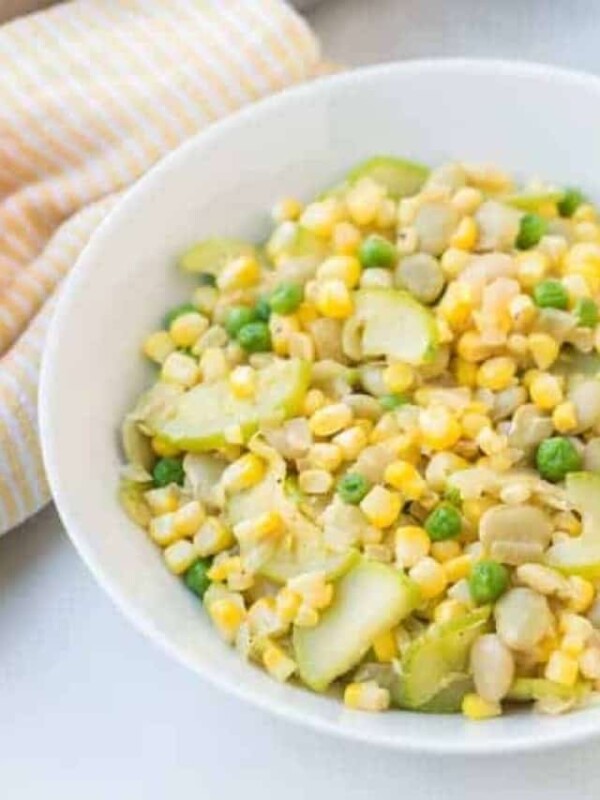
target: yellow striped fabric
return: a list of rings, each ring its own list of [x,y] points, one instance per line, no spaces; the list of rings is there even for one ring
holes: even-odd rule
[[[94,230],[125,189],[160,158],[199,130],[250,102],[319,73],[319,46],[304,21],[280,0],[77,0],[0,27],[0,534],[38,510],[49,499],[37,437],[36,408],[39,364],[47,326],[60,283]]]

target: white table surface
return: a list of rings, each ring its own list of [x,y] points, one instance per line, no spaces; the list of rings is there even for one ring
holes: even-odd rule
[[[553,755],[471,760],[410,758],[332,739],[284,723],[220,693],[166,658],[129,626],[92,579],[72,549],[52,508],[0,540],[0,796],[9,800],[154,800],[179,797],[205,799],[355,800],[359,798],[461,799],[564,800],[589,800],[600,793],[600,745],[583,746]],[[600,71],[598,40],[600,5],[596,0],[341,0],[327,0],[311,17],[329,55],[348,64],[433,55],[509,56],[559,63]]]

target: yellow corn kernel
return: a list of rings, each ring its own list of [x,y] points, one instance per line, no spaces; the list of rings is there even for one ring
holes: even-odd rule
[[[449,583],[456,583],[469,575],[472,567],[472,559],[470,555],[464,554],[451,559],[443,563],[443,570]]]
[[[313,202],[306,206],[299,220],[302,227],[306,228],[318,236],[324,238],[328,238],[332,235],[333,229],[335,224],[340,221],[340,214],[341,210],[338,201],[333,198],[328,198],[324,200]]]
[[[506,436],[497,433],[489,426],[481,429],[476,438],[477,445],[486,456],[494,456],[500,454],[506,450],[508,442]]]
[[[174,514],[174,524],[176,532],[181,536],[190,537],[195,534],[206,517],[204,509],[201,503],[195,499],[186,503],[177,510]]]
[[[441,257],[440,261],[440,265],[446,277],[452,280],[457,278],[470,261],[471,257],[465,250],[454,248],[447,248]]]
[[[170,335],[174,343],[179,347],[191,347],[198,339],[209,327],[209,320],[198,312],[189,312],[176,317],[171,324],[169,330]]]
[[[469,184],[487,193],[494,193],[507,192],[514,186],[510,176],[504,171],[493,165],[482,163],[467,163],[462,165],[467,175],[467,180]]]
[[[434,406],[429,408],[421,410],[419,417],[419,427],[423,445],[433,450],[444,450],[451,449],[461,437],[462,430],[460,425],[448,409],[442,406]]]
[[[216,307],[219,296],[218,290],[213,286],[199,286],[194,292],[192,298],[193,305],[196,306],[201,313],[210,316]]]
[[[582,529],[582,524],[580,519],[571,512],[558,512],[553,517],[552,521],[555,530],[565,531],[570,536],[580,536]]]
[[[391,663],[398,655],[398,650],[395,637],[392,631],[390,630],[379,635],[373,642],[373,649],[376,659],[381,663]]]
[[[575,613],[583,613],[587,611],[593,602],[595,592],[593,584],[589,581],[578,576],[570,576],[568,579],[569,584],[568,599],[568,608]]]
[[[229,366],[224,351],[221,347],[207,347],[202,353],[199,363],[200,370],[202,374],[203,383],[214,383],[226,377],[229,371]]]
[[[208,607],[208,613],[219,633],[226,642],[231,643],[234,641],[240,627],[246,616],[241,596],[238,601],[236,596],[215,599]]]
[[[579,658],[579,668],[583,678],[597,682],[600,678],[600,647],[596,646],[586,648]]]
[[[188,388],[196,384],[200,378],[200,369],[195,359],[189,356],[179,352],[172,352],[165,360],[162,365],[161,374],[161,379],[166,382],[178,384]]]
[[[179,575],[186,571],[196,559],[197,557],[194,547],[190,541],[186,540],[180,540],[166,547],[163,554],[167,567],[173,574]]]
[[[333,443],[318,443],[309,448],[307,455],[307,459],[311,467],[315,469],[325,470],[331,472],[335,472],[341,464],[343,459],[343,452],[337,444]]]
[[[299,610],[302,600],[299,594],[288,587],[283,587],[278,593],[275,600],[276,611],[279,618],[284,624],[291,624],[294,620]]]
[[[355,425],[336,435],[332,440],[339,450],[344,460],[354,460],[367,445],[368,441],[368,436],[363,427]]]
[[[357,182],[348,192],[346,196],[346,204],[351,218],[354,223],[361,226],[368,225],[374,221],[378,214],[381,202],[384,196],[384,188],[370,179],[366,178]]]
[[[383,380],[388,391],[392,393],[401,393],[407,390],[413,384],[415,377],[413,369],[409,365],[399,362],[390,364],[383,372]]]
[[[306,604],[302,603],[299,607],[293,621],[294,625],[301,627],[314,627],[319,622],[319,612]]]
[[[356,287],[360,281],[361,271],[361,266],[359,260],[353,256],[342,256],[338,255],[327,258],[322,262],[317,271],[317,277],[318,281],[341,280],[349,290]]]
[[[316,303],[319,311],[323,316],[335,319],[345,319],[353,313],[354,307],[352,297],[345,283],[338,279],[327,280],[319,283]]]
[[[583,652],[585,648],[585,641],[579,636],[572,634],[563,637],[560,643],[560,650],[565,654],[573,658],[578,658]]]
[[[276,605],[276,601],[274,597],[268,596],[257,599],[248,609],[247,620],[251,633],[259,637],[263,637],[283,633],[286,627],[277,613]]]
[[[381,486],[375,485],[368,493],[360,503],[360,508],[370,523],[375,527],[379,529],[383,529],[393,524],[399,515],[401,508],[401,501],[398,495],[389,491]]]
[[[242,520],[233,526],[233,531],[237,540],[241,543],[247,544],[251,546],[270,540],[276,540],[284,533],[284,521],[278,511],[267,511],[249,519]]]
[[[181,536],[176,530],[174,524],[174,513],[166,513],[151,519],[149,527],[149,534],[151,539],[157,544],[163,547],[167,546],[178,540]]]
[[[589,203],[582,203],[575,211],[572,216],[573,221],[578,222],[593,222],[597,221],[597,213],[595,208]]]
[[[594,635],[594,627],[591,622],[587,618],[575,613],[563,612],[559,616],[559,631],[566,636],[571,636],[579,638],[585,643]]]
[[[562,283],[568,293],[569,297],[576,299],[590,297],[591,293],[587,282],[583,276],[578,274],[568,274],[562,277]]]
[[[485,414],[472,411],[466,411],[461,418],[461,423],[464,436],[470,439],[475,439],[483,429],[491,425],[490,417]]]
[[[304,300],[297,309],[296,314],[297,319],[302,329],[309,330],[312,324],[318,317],[318,312],[314,303]]]
[[[180,488],[175,483],[170,485],[150,490],[144,493],[144,498],[154,516],[164,515],[176,511],[179,506],[180,496]]]
[[[593,242],[578,242],[571,247],[564,256],[563,262],[565,274],[580,274],[586,281],[592,294],[597,294],[600,290],[600,244]]]
[[[323,469],[307,469],[300,472],[298,478],[298,485],[301,491],[310,495],[320,495],[327,494],[331,489],[333,485],[333,477],[330,472]]]
[[[151,447],[155,454],[162,458],[172,457],[178,455],[180,452],[179,448],[159,436],[154,436],[151,441]]]
[[[332,436],[347,427],[352,421],[353,416],[351,408],[343,403],[334,403],[318,408],[311,416],[309,420],[309,425],[313,434],[317,436]]]
[[[547,334],[541,333],[531,333],[528,338],[529,350],[538,369],[544,370],[551,366],[557,358],[560,351],[560,347],[557,341]]]
[[[143,346],[143,351],[146,356],[158,364],[162,364],[166,359],[176,348],[175,344],[167,331],[156,331],[148,336],[145,340]]]
[[[519,294],[512,298],[509,304],[508,309],[513,328],[517,331],[527,331],[533,323],[537,315],[537,309],[530,296],[526,294]],[[528,344],[526,340],[524,352],[528,352]]]
[[[546,373],[534,377],[529,387],[530,396],[532,400],[539,409],[545,411],[551,411],[563,401],[563,392],[560,381],[556,376]]]
[[[271,212],[272,219],[277,223],[288,221],[293,221],[297,220],[302,212],[302,205],[296,198],[290,197],[286,197],[276,203]]]
[[[297,358],[309,362],[315,361],[315,348],[313,340],[308,333],[298,332],[294,332],[289,337],[287,348],[290,358]]]
[[[398,566],[409,569],[413,567],[423,558],[429,554],[431,546],[431,541],[423,528],[418,526],[409,525],[398,527],[394,534],[395,550],[395,555]]]
[[[482,340],[481,334],[474,330],[469,330],[462,335],[458,341],[457,346],[457,352],[459,357],[469,362],[476,362],[483,361],[491,356],[493,352],[493,348]]]
[[[234,396],[241,399],[251,398],[255,395],[257,383],[255,370],[251,367],[247,365],[241,365],[233,369],[229,376],[229,386]]]
[[[435,321],[437,330],[439,344],[448,344],[454,340],[454,333],[448,324],[447,321],[438,317]]]
[[[513,356],[519,359],[525,358],[529,352],[529,347],[527,338],[525,335],[518,333],[514,333],[508,336],[506,344],[507,351]]]
[[[439,603],[434,610],[434,622],[439,624],[455,620],[464,616],[468,609],[464,604],[457,600],[450,598]]]
[[[573,687],[578,678],[579,668],[577,659],[570,656],[559,650],[555,650],[550,657],[546,666],[544,674],[547,679],[565,686]]]
[[[247,255],[243,255],[234,259],[228,263],[222,268],[217,277],[217,286],[222,291],[231,291],[253,287],[260,280],[260,267],[255,257]]]
[[[293,334],[300,332],[300,323],[298,318],[295,314],[287,315],[271,314],[268,325],[271,336],[271,340],[273,352],[280,356],[288,355],[290,339]]]
[[[544,279],[550,268],[550,261],[548,256],[544,253],[538,250],[531,250],[517,254],[517,273],[518,279],[522,287],[531,290],[540,282]]]
[[[450,283],[443,297],[438,306],[437,313],[450,325],[453,330],[457,331],[462,330],[469,324],[474,306],[471,288],[465,283],[458,282]]]
[[[351,255],[355,254],[359,247],[362,238],[359,229],[349,222],[343,221],[336,224],[333,229],[332,236],[333,249],[337,253],[343,255]]]
[[[568,433],[574,431],[578,424],[577,416],[575,407],[573,403],[569,401],[558,404],[552,413],[552,421],[555,429],[561,433]]]
[[[465,216],[460,222],[456,230],[451,237],[450,242],[451,247],[467,251],[473,250],[477,241],[478,235],[478,228],[474,219],[469,216]]]
[[[398,425],[394,415],[390,413],[387,413],[382,416],[373,428],[370,435],[370,442],[374,444],[385,441],[396,434],[398,430]]]
[[[444,563],[461,555],[462,548],[459,542],[453,539],[449,539],[443,541],[433,542],[431,546],[431,555],[440,563]]]
[[[454,194],[451,200],[451,204],[460,214],[470,214],[474,213],[483,201],[483,193],[478,189],[471,187],[460,187]]]
[[[282,648],[270,642],[265,647],[262,654],[262,660],[267,672],[279,682],[286,682],[296,671],[297,667],[296,662],[285,653]]]
[[[500,716],[503,712],[500,704],[496,702],[491,702],[484,699],[477,694],[473,693],[469,693],[463,698],[462,705],[462,712],[464,716],[473,721],[481,721]]]
[[[307,393],[304,402],[303,411],[306,416],[310,417],[316,413],[320,409],[324,407],[326,403],[326,398],[323,392],[318,389],[310,389]]]
[[[360,683],[351,683],[346,686],[344,692],[344,703],[347,708],[354,710],[377,712],[385,710],[389,707],[390,701],[390,695],[388,690],[380,687],[375,681],[367,681]]]
[[[457,383],[462,386],[473,388],[477,385],[477,378],[478,368],[476,364],[465,360],[461,358],[454,359],[452,366],[452,370]]]
[[[290,579],[287,584],[288,588],[299,595],[304,605],[317,610],[322,610],[326,608],[331,604],[333,597],[333,586],[326,581],[324,572],[311,572],[302,574]]]
[[[239,492],[252,486],[259,482],[263,478],[265,471],[265,465],[263,460],[253,453],[246,453],[227,467],[222,474],[221,481],[222,486],[229,492]]]
[[[243,568],[240,556],[230,556],[224,553],[222,558],[215,558],[207,574],[210,580],[214,582],[219,581],[219,582],[226,581],[230,576],[241,572]]]
[[[193,539],[193,544],[196,551],[199,556],[204,557],[211,556],[224,551],[234,544],[234,538],[230,529],[217,517],[208,517],[199,528]]]
[[[441,595],[445,590],[448,584],[448,578],[444,567],[432,558],[428,556],[423,558],[409,570],[409,576],[417,585],[424,600],[428,600]]]
[[[394,488],[400,490],[404,499],[412,501],[420,498],[424,493],[427,487],[426,483],[416,468],[410,462],[402,460],[397,460],[388,465],[384,473],[384,478],[385,482]]]
[[[464,499],[462,506],[462,512],[464,517],[471,525],[476,526],[484,512],[496,504],[496,501],[488,497],[481,497],[483,498],[471,499]]]
[[[501,391],[507,388],[513,383],[516,371],[516,364],[513,358],[503,356],[487,359],[478,369],[477,382],[480,387],[494,391]]]

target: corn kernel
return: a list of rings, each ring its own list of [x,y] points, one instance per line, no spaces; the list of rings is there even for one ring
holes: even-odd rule
[[[291,624],[295,618],[301,605],[302,599],[299,594],[288,587],[283,587],[278,593],[275,600],[275,604],[277,615],[284,624]]]
[[[483,361],[491,356],[493,352],[493,348],[482,340],[481,334],[473,330],[469,330],[462,335],[458,341],[457,346],[457,352],[459,357],[469,362],[476,362]]]
[[[592,293],[597,294],[600,290],[600,244],[592,242],[580,242],[573,245],[566,253],[563,260],[565,273],[570,273],[582,275],[586,281]]]
[[[343,221],[338,223],[334,226],[332,236],[333,248],[336,253],[343,255],[352,255],[356,253],[361,241],[361,232],[352,223]]]
[[[465,283],[458,282],[450,283],[444,295],[437,308],[438,314],[456,331],[462,330],[469,324],[474,306],[471,288]],[[470,352],[473,346],[469,344],[471,336],[463,344],[463,348]],[[467,358],[459,350],[459,355],[469,361],[478,359]]]
[[[440,261],[440,265],[446,277],[452,280],[457,278],[470,261],[471,257],[465,250],[454,248],[447,248],[441,257]]]
[[[471,439],[476,439],[481,430],[491,425],[490,418],[485,414],[474,412],[467,412],[460,418],[464,436]]]
[[[527,331],[531,326],[535,320],[537,315],[537,308],[528,294],[518,294],[510,300],[508,309],[513,328],[518,331]],[[528,342],[525,341],[524,353],[528,351]]]
[[[380,185],[367,178],[359,181],[349,190],[346,196],[346,204],[351,218],[354,223],[361,226],[368,225],[374,221],[378,214],[381,202],[384,196],[384,190]]]
[[[528,338],[529,349],[536,365],[540,370],[544,370],[551,366],[559,355],[560,347],[557,341],[547,334],[541,333],[531,333]]]
[[[297,668],[295,661],[288,656],[280,647],[270,642],[264,649],[262,655],[263,664],[270,675],[280,682],[285,682],[296,672]]]
[[[413,384],[415,376],[413,370],[409,365],[399,362],[390,364],[383,372],[383,379],[387,390],[392,393],[401,393],[407,390]]]
[[[470,573],[473,561],[472,557],[468,554],[461,555],[444,562],[442,566],[448,582],[451,583],[456,583],[461,580],[468,577]]]
[[[181,536],[176,530],[174,524],[174,513],[167,513],[153,518],[150,522],[149,529],[150,538],[157,544],[163,547],[167,546],[178,540]]]
[[[233,531],[237,540],[242,544],[252,546],[267,541],[277,540],[284,532],[284,523],[283,519],[278,511],[273,510],[264,512],[252,518],[243,520],[234,525]]]
[[[567,274],[562,279],[562,283],[568,293],[569,297],[576,299],[590,297],[591,293],[587,282],[583,276],[578,274]]]
[[[299,607],[293,621],[295,626],[300,627],[312,627],[316,626],[319,620],[319,614],[317,610],[303,603]]]
[[[502,453],[507,447],[508,442],[506,436],[497,433],[490,427],[488,426],[481,429],[476,438],[477,445],[486,456],[493,456]]]
[[[395,555],[398,566],[409,569],[415,566],[418,562],[429,554],[431,546],[431,541],[424,529],[418,526],[409,525],[398,527],[394,534],[395,548]]]
[[[390,695],[388,690],[380,687],[375,681],[367,681],[360,683],[352,683],[347,685],[344,692],[344,703],[346,707],[355,710],[375,712],[382,711],[388,708],[390,703]]]
[[[353,313],[354,307],[352,297],[345,283],[338,279],[322,281],[319,285],[317,297],[317,306],[319,311],[323,316],[335,319],[345,319]]]
[[[462,432],[461,426],[448,410],[444,407],[440,406],[436,406],[421,410],[419,417],[419,426],[422,438],[422,443],[427,447],[433,450],[444,450],[451,449],[456,442],[460,439]]]
[[[462,549],[460,543],[452,538],[445,541],[433,542],[431,546],[431,555],[440,563],[444,563],[461,555]]]
[[[565,635],[560,643],[560,650],[567,655],[573,658],[578,658],[583,652],[585,648],[585,643],[583,639],[576,635]]]
[[[473,388],[477,385],[477,378],[478,368],[476,364],[465,360],[461,358],[458,358],[453,361],[452,370],[457,383],[462,386]]]
[[[161,437],[156,436],[151,439],[151,447],[155,454],[162,458],[172,457],[177,455],[181,452],[177,447]]]
[[[176,532],[181,536],[190,537],[196,533],[206,516],[204,509],[201,503],[195,499],[186,503],[177,510],[174,515],[174,524]]]
[[[467,163],[462,165],[467,175],[467,179],[469,184],[487,193],[496,193],[509,191],[512,187],[512,180],[508,174],[494,165],[477,163]]]
[[[174,343],[179,347],[191,347],[198,339],[209,327],[209,322],[207,318],[196,312],[189,312],[176,317],[171,324],[169,330],[170,335]]]
[[[552,413],[552,421],[555,429],[561,433],[569,433],[575,430],[578,424],[575,406],[572,402],[569,401],[558,404]]]
[[[178,384],[188,388],[194,386],[200,378],[200,369],[195,359],[182,353],[176,352],[172,352],[165,360],[162,365],[161,374],[161,379],[166,382]]]
[[[297,220],[302,212],[302,204],[296,199],[292,197],[288,197],[280,199],[273,208],[271,212],[272,219],[277,223],[288,221],[293,221]]]
[[[537,250],[531,250],[520,253],[516,256],[517,262],[517,273],[520,284],[525,288],[530,290],[534,289],[537,284],[542,281],[547,274],[550,268],[550,260],[546,254]]]
[[[434,610],[434,623],[441,624],[455,620],[464,616],[468,609],[464,604],[457,600],[450,598],[439,603]]]
[[[306,206],[300,218],[300,225],[320,237],[327,238],[331,236],[335,224],[340,221],[340,208],[338,202],[333,198],[328,198],[324,200],[313,202]]]
[[[568,599],[568,608],[575,613],[583,613],[587,611],[593,602],[595,592],[593,584],[589,581],[578,576],[570,576],[568,579],[569,584]]]
[[[199,363],[200,370],[202,374],[203,383],[213,383],[219,381],[228,375],[229,367],[223,349],[219,347],[208,347],[202,353]]]
[[[300,323],[297,315],[287,315],[271,314],[268,325],[271,336],[272,349],[277,355],[284,356],[289,354],[289,347],[291,336],[300,332]]]
[[[222,291],[231,291],[253,287],[260,280],[260,267],[255,256],[243,255],[234,259],[228,263],[222,268],[217,277],[217,286]]]
[[[398,655],[398,650],[395,637],[392,631],[387,631],[377,636],[373,643],[373,651],[378,662],[383,663],[391,663]]]
[[[582,676],[586,679],[596,681],[600,680],[600,647],[596,646],[586,648],[579,658],[579,667]]]
[[[469,693],[463,698],[462,705],[462,714],[472,721],[481,721],[500,716],[503,712],[500,704],[496,702],[491,702],[486,700],[474,693]]]
[[[367,434],[361,426],[355,425],[341,432],[334,437],[332,441],[338,449],[344,460],[352,460],[356,459],[362,450],[367,446],[368,440]]]
[[[298,484],[301,491],[310,495],[318,495],[327,494],[333,486],[333,477],[330,472],[323,469],[308,469],[300,472],[298,478]]]
[[[193,545],[198,555],[202,557],[212,556],[225,550],[234,544],[234,540],[231,530],[217,517],[208,517],[199,528],[193,539]]]
[[[450,246],[461,250],[470,251],[474,249],[478,236],[478,228],[474,219],[469,216],[465,216],[460,222],[456,230],[450,238]]]
[[[381,486],[375,485],[368,493],[360,503],[360,507],[368,520],[373,526],[379,529],[385,528],[393,524],[399,515],[401,508],[401,501],[398,495],[389,491]]]
[[[304,402],[303,411],[306,416],[310,417],[313,415],[326,404],[326,398],[323,392],[318,389],[310,389],[307,393]]]
[[[251,633],[258,637],[264,637],[273,635],[277,635],[285,631],[286,626],[282,621],[277,613],[276,602],[275,598],[268,596],[257,599],[250,607],[247,614],[247,620]]]
[[[353,256],[338,256],[326,258],[321,264],[317,270],[317,278],[319,281],[336,280],[340,280],[345,284],[348,289],[353,289],[358,285],[361,275],[361,266],[359,260]]]
[[[352,411],[350,407],[343,403],[336,403],[323,406],[315,411],[311,416],[309,420],[309,425],[313,434],[317,436],[332,436],[348,426],[351,422],[353,417]]]
[[[560,381],[556,376],[546,373],[534,377],[529,387],[531,399],[540,410],[551,411],[563,401],[563,393]]]
[[[240,627],[246,616],[242,598],[238,595],[233,595],[230,597],[225,597],[216,599],[208,605],[208,613],[219,633],[226,642],[233,643]]]
[[[576,222],[593,222],[597,220],[597,213],[595,208],[590,203],[581,203],[572,215],[572,219]]]
[[[171,484],[167,486],[150,490],[144,493],[144,498],[154,516],[164,515],[176,511],[179,506],[180,496],[180,488],[175,484]]]
[[[239,365],[229,374],[229,386],[234,396],[241,399],[251,398],[255,395],[257,383],[255,370],[251,367],[247,365]]]
[[[451,205],[461,214],[470,214],[474,213],[483,201],[483,193],[478,189],[471,187],[460,187],[454,194],[451,200]]]
[[[308,362],[314,361],[315,357],[315,348],[314,343],[311,337],[308,333],[298,332],[292,332],[289,337],[287,347],[290,358],[296,358]]]
[[[574,686],[577,680],[579,668],[577,659],[570,656],[559,650],[555,650],[550,657],[545,669],[545,677],[550,680],[565,686]]]
[[[477,382],[480,387],[494,391],[501,391],[509,387],[513,383],[516,371],[516,364],[513,358],[500,356],[488,359],[479,367],[477,378]]]
[[[335,443],[317,443],[310,448],[307,454],[307,459],[311,467],[315,469],[325,470],[331,472],[335,472],[341,464],[343,459],[343,450]]]
[[[428,556],[423,558],[409,570],[409,576],[417,585],[424,600],[428,600],[440,595],[445,591],[448,583],[447,575],[445,569],[436,561],[432,558]]]
[[[572,512],[559,512],[554,515],[552,522],[555,530],[566,531],[569,536],[579,536],[582,530],[582,524],[580,519]]]
[[[576,223],[574,227],[574,233],[576,241],[591,242],[598,242],[600,239],[600,228],[594,223],[585,221],[583,222]]]
[[[151,334],[144,340],[143,351],[146,356],[157,363],[162,364],[170,354],[174,351],[176,347],[170,335],[167,331],[158,331]]]
[[[224,552],[221,557],[215,558],[207,574],[210,580],[214,582],[220,582],[228,580],[230,576],[241,572],[243,568],[240,556],[231,556]]]
[[[262,480],[265,472],[265,466],[264,461],[253,453],[247,453],[228,466],[224,471],[221,478],[221,485],[229,492],[239,492],[252,486]]]
[[[196,552],[191,542],[187,540],[180,540],[166,547],[163,553],[167,568],[174,574],[179,575],[186,571],[196,559]]]
[[[213,312],[216,306],[219,296],[218,290],[213,286],[199,286],[194,292],[192,299],[193,305],[196,306],[201,313],[210,316]]]
[[[309,302],[306,298],[297,309],[296,314],[297,319],[302,329],[309,331],[312,324],[318,317],[318,312],[316,307],[313,302]],[[317,287],[316,280],[315,282],[314,282]]]
[[[384,478],[385,482],[394,488],[400,490],[404,499],[412,501],[417,500],[423,495],[427,487],[426,483],[418,471],[409,461],[397,460],[388,465],[384,473]]]

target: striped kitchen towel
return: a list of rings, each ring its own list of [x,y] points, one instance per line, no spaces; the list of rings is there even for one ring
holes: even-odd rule
[[[316,75],[320,70],[318,45],[304,21],[281,0],[76,0],[0,27],[0,534],[25,519],[49,500],[37,436],[36,409],[40,358],[51,311],[61,282],[98,224],[118,200],[121,192],[164,155],[210,123],[259,98]]]

